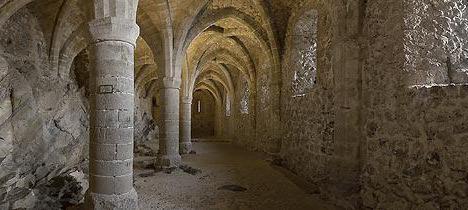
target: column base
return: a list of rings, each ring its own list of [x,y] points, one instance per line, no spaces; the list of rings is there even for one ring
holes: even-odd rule
[[[180,154],[189,154],[192,150],[192,143],[190,142],[182,142],[181,144],[180,142],[179,148]]]
[[[177,154],[178,155],[158,155],[155,166],[161,168],[167,168],[178,167],[181,163],[181,156]]]
[[[132,189],[133,190],[125,194],[119,195],[111,195],[92,193],[88,191],[86,194],[85,208],[88,210],[138,210],[138,196],[136,190]]]

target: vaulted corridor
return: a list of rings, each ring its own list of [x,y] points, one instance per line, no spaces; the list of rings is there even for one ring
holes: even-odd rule
[[[107,210],[172,209],[468,209],[468,54],[468,0],[66,0],[0,0],[0,210],[20,209],[47,210],[64,209]]]

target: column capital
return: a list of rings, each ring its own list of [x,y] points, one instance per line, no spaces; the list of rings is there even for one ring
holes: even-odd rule
[[[136,24],[134,20],[130,19],[126,19],[118,17],[106,17],[102,18],[93,20],[89,23],[89,30],[92,38],[92,42],[96,43],[106,41],[120,41],[129,43],[135,47],[136,45],[136,41],[139,35],[140,29],[138,25]]]
[[[189,96],[185,96],[181,98],[183,99],[180,101],[184,104],[192,104],[192,102],[193,98]]]
[[[173,89],[180,89],[181,84],[181,80],[173,77],[164,77],[162,80],[162,88]]]

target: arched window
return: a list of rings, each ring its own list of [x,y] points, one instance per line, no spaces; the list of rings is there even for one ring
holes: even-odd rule
[[[311,10],[306,12],[298,18],[296,23],[289,36],[289,39],[291,43],[291,66],[294,72],[291,79],[292,97],[298,97],[303,96],[312,90],[316,82],[317,64],[317,20],[318,16],[316,10]]]
[[[242,82],[241,91],[242,89],[241,95],[242,93],[240,104],[240,110],[241,114],[249,114],[249,104],[250,92],[247,80],[245,78]]]
[[[152,107],[158,107],[157,101],[156,97],[152,97]]]
[[[226,110],[226,116],[229,117],[231,116],[231,103],[229,95],[226,93],[226,97],[225,101],[226,99],[225,103],[226,107],[225,106]]]

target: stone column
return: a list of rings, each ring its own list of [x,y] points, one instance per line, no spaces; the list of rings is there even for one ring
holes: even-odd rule
[[[181,118],[180,127],[181,125],[180,132],[181,130],[180,139],[180,153],[183,154],[187,154],[192,150],[191,135],[191,114],[192,98],[188,97],[184,97],[182,100],[181,107],[180,111],[181,111]]]
[[[113,0],[94,0],[95,16],[89,25],[93,43],[91,47],[91,65],[93,69],[90,78],[91,91],[90,110],[90,140],[89,179],[90,185],[86,197],[87,209],[138,209],[138,201],[137,194],[133,186],[133,154],[134,110],[134,52],[136,40],[139,34],[139,28],[136,24],[136,7],[138,1],[132,0],[117,1]]]
[[[173,78],[164,78],[162,86],[160,90],[161,102],[161,112],[160,116],[161,126],[160,130],[159,151],[156,166],[165,168],[170,167],[174,167],[178,166],[181,162],[181,157],[179,153],[179,97],[180,87],[181,81]]]

